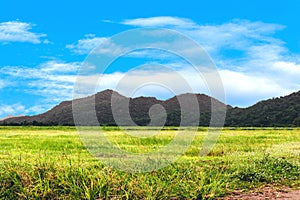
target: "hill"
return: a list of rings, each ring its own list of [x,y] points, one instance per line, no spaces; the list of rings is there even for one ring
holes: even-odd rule
[[[227,114],[226,123],[225,125],[230,126],[300,126],[300,90],[287,96],[278,98],[274,98],[256,103],[256,104],[247,108],[237,108],[229,109]]]
[[[98,122],[102,125],[134,125],[136,124],[141,126],[150,125],[162,125],[161,122],[167,126],[179,126],[181,121],[181,112],[178,97],[187,100],[193,96],[189,93],[173,97],[165,101],[159,100],[153,97],[144,97],[130,98],[123,96],[118,93],[111,90],[106,90],[95,94],[95,95],[75,100],[77,112],[81,112],[85,115],[80,119],[81,125],[98,125]],[[200,121],[199,125],[204,126],[209,126],[211,115],[211,102],[213,102],[219,107],[227,107],[227,113],[225,126],[300,126],[300,91],[284,97],[274,98],[256,103],[255,105],[245,108],[233,108],[229,105],[225,105],[219,101],[213,98],[203,94],[196,94],[197,99],[200,111]],[[0,125],[74,125],[74,120],[72,110],[72,101],[64,101],[45,113],[33,116],[26,116],[10,118],[0,121]],[[185,116],[191,118],[190,121],[195,121],[196,114],[194,109],[192,107]],[[117,115],[118,123],[115,120],[111,108],[112,102],[110,97],[114,94],[115,116]],[[91,107],[94,103],[96,114],[98,121],[96,121],[90,118],[93,114]],[[160,105],[149,112],[149,109],[154,105]],[[129,112],[123,109],[129,106]],[[193,125],[191,124],[183,124],[186,125]]]
[[[195,96],[188,93],[173,97],[165,101],[159,100],[153,97],[144,97],[130,98],[123,96],[116,92],[111,90],[106,90],[91,96],[74,100],[74,104],[76,104],[76,112],[86,113],[80,120],[81,125],[98,125],[98,122],[95,122],[89,117],[93,115],[91,105],[95,104],[96,115],[98,120],[101,125],[116,125],[111,108],[112,103],[111,98],[114,93],[114,99],[117,106],[115,112],[118,116],[118,125],[135,125],[130,121],[129,121],[124,110],[127,102],[129,106],[129,113],[134,123],[141,126],[149,125],[161,125],[161,123],[165,121],[165,125],[170,126],[179,126],[181,121],[181,110],[178,98],[184,99],[186,101]],[[64,101],[50,110],[42,114],[31,116],[14,117],[6,119],[0,122],[1,125],[74,125],[74,120],[72,110],[72,101]],[[199,105],[200,115],[200,125],[209,125],[210,117],[211,102],[214,102],[217,106],[231,108],[231,107],[224,104],[215,99],[203,94],[196,94]],[[152,121],[149,115],[149,109],[156,104],[160,105],[165,110],[166,116],[158,110],[153,112]],[[187,117],[196,116],[194,112],[195,108],[189,108],[190,110],[188,114],[186,114]],[[195,119],[191,119],[190,121],[195,121]],[[188,126],[193,124],[184,124]]]

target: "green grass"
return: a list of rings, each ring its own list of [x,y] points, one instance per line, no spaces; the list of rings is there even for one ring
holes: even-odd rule
[[[128,173],[112,169],[102,164],[89,153],[82,143],[74,127],[0,127],[0,199],[146,199],[212,199],[228,195],[235,190],[245,190],[266,185],[271,185],[295,187],[300,187],[300,129],[268,128],[263,129],[251,128],[240,129],[236,128],[228,128],[223,131],[215,147],[207,156],[199,157],[199,149],[206,134],[206,128],[200,128],[193,143],[180,159],[165,168],[146,173]],[[147,138],[134,138],[124,134],[117,128],[105,127],[104,131],[110,140],[121,148],[136,153],[142,153],[154,151],[167,144],[173,139],[176,127],[165,128],[158,135]],[[127,131],[137,131],[144,133],[154,130],[133,129]]]

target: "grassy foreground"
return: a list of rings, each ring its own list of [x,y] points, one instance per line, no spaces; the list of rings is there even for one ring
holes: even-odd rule
[[[0,127],[0,199],[113,199],[212,199],[230,194],[233,190],[245,190],[266,185],[283,185],[294,187],[300,187],[300,129],[224,129],[217,144],[211,152],[206,157],[199,157],[199,149],[206,134],[206,129],[199,130],[193,143],[181,158],[174,163],[165,168],[147,173],[128,173],[115,170],[103,165],[88,152],[80,140],[75,128],[69,127]],[[143,139],[129,138],[113,128],[106,130],[111,140],[122,148],[136,153],[148,151],[155,147],[159,148],[172,140],[175,130],[164,130],[158,135]]]

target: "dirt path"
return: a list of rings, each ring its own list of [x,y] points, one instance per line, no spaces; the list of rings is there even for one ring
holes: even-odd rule
[[[229,200],[276,200],[300,200],[300,190],[294,190],[287,188],[275,189],[270,187],[266,187],[264,188],[258,189],[250,193],[243,194],[238,192],[237,192],[233,195],[224,198],[222,199]]]

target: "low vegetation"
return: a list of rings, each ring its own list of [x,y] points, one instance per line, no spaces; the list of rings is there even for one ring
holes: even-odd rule
[[[180,159],[165,168],[146,173],[128,173],[115,170],[102,164],[89,153],[82,143],[74,127],[0,127],[0,199],[135,199],[180,199],[185,198],[212,199],[228,195],[237,190],[244,191],[267,185],[283,185],[291,187],[300,187],[300,129],[295,128],[285,129],[287,128],[278,129],[268,128],[264,129],[252,128],[243,129],[233,128],[228,128],[223,131],[215,147],[207,156],[199,157],[199,149],[206,134],[206,128],[200,128],[193,143]],[[159,135],[148,138],[143,138],[128,140],[128,136],[120,134],[120,129],[112,128],[104,128],[112,141],[128,151],[143,152],[150,150],[155,146],[162,146],[172,139],[171,135],[176,132],[176,128],[168,127]],[[147,131],[145,128],[137,131]]]

